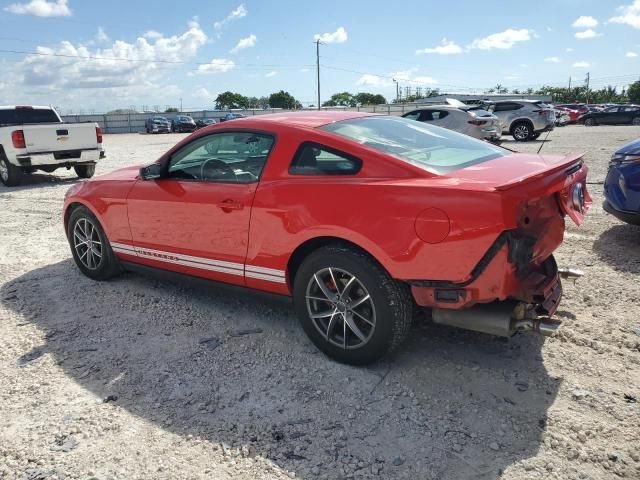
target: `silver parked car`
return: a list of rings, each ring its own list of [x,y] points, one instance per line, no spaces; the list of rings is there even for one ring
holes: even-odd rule
[[[513,136],[516,141],[526,141],[535,139],[539,137],[541,133],[553,130],[556,120],[556,116],[551,106],[541,101],[525,100],[504,100],[495,102],[487,102],[483,103],[486,109],[498,117],[502,125],[502,132]]]
[[[483,140],[497,141],[501,135],[501,131],[499,121],[497,117],[489,112],[476,106],[469,106],[465,105],[460,102],[460,105],[438,105],[421,107],[417,109],[404,114],[404,118],[415,120],[428,123],[445,128]]]

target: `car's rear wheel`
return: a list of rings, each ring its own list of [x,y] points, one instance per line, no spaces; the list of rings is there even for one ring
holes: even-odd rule
[[[20,182],[22,175],[22,171],[19,167],[15,166],[9,162],[6,158],[0,156],[0,180],[4,185],[8,187],[17,186]]]
[[[531,125],[526,122],[518,122],[513,125],[511,131],[513,138],[517,141],[526,141],[530,139],[533,132]]]
[[[95,171],[95,164],[92,164],[88,165],[78,165],[74,166],[74,169],[78,177],[83,178],[90,178],[94,175]]]
[[[595,126],[596,124],[596,123],[595,119],[591,118],[588,118],[584,120],[584,125],[587,126]]]
[[[399,346],[406,336],[412,321],[412,301],[408,286],[391,278],[380,265],[363,252],[339,245],[320,248],[307,257],[297,271],[294,281],[294,302],[297,314],[305,331],[315,345],[328,356],[340,362],[357,365],[367,364],[376,361]]]
[[[67,227],[67,235],[74,260],[79,269],[87,276],[95,280],[105,280],[112,277],[120,272],[120,266],[101,225],[95,216],[85,207],[78,207],[71,213]]]
[[[632,119],[632,124],[637,126],[640,125],[640,117],[636,117]]]

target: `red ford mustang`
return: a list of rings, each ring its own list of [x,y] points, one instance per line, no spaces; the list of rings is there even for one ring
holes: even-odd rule
[[[306,333],[323,352],[340,361],[356,364],[372,362],[398,346],[406,335],[416,306],[430,308],[435,322],[506,336],[525,329],[548,334],[557,326],[551,319],[562,295],[559,274],[552,252],[562,243],[566,216],[579,225],[591,200],[585,188],[587,169],[579,156],[546,156],[519,154],[437,127],[401,118],[348,112],[299,112],[252,117],[207,127],[183,140],[154,163],[143,168],[129,167],[73,186],[67,193],[64,209],[64,223],[72,254],[81,272],[100,281],[136,264],[294,297],[295,308]]]

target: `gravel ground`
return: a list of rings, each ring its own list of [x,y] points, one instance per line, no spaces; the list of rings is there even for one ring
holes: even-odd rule
[[[639,127],[567,127],[552,131],[543,153],[586,151],[594,206],[581,229],[568,224],[566,239],[557,256],[559,265],[581,267],[586,275],[574,284],[565,281],[565,295],[558,315],[565,325],[554,339],[525,334],[506,340],[419,322],[401,352],[393,358],[365,369],[343,366],[328,360],[306,339],[289,306],[130,273],[106,283],[94,282],[81,275],[72,261],[59,215],[65,190],[78,180],[66,172],[34,175],[21,187],[0,191],[0,479],[90,478],[99,479],[273,479],[277,478],[502,479],[544,478],[571,479],[640,478],[640,248],[638,244],[640,229],[620,223],[600,210],[607,160],[616,147],[640,135]],[[98,173],[152,161],[182,136],[121,135],[104,137],[109,157],[98,166]],[[505,143],[522,151],[536,151],[540,141],[525,144]]]

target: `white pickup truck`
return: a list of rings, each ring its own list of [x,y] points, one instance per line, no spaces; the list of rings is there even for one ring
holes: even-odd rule
[[[73,167],[79,178],[90,178],[94,175],[96,162],[106,156],[102,144],[102,129],[95,123],[64,123],[53,107],[39,106],[0,106],[0,179],[5,186],[15,186],[19,184],[23,174],[39,170],[50,172],[62,167],[69,169]]]

